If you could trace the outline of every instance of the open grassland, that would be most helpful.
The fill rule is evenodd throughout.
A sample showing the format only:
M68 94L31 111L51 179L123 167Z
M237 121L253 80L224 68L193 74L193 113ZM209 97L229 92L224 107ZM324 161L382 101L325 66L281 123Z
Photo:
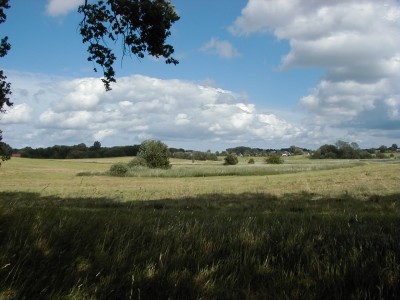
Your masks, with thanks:
M172 160L172 169L166 170L145 171L141 176L122 178L99 175L107 172L112 164L121 161L127 162L133 158L72 160L45 160L14 158L2 166L0 170L2 177L0 191L18 191L39 193L44 196L54 195L60 197L78 198L83 197L104 197L122 201L166 199L178 199L196 195L230 193L236 194L245 193L265 193L279 196L285 194L304 192L315 195L315 198L340 195L347 193L361 197L376 194L386 195L399 192L400 170L400 160L392 160L388 162L370 161L314 160L293 158L287 159L283 165L268 165L258 162L253 166L243 162L236 166L223 166L221 162L203 162L194 164L186 160ZM98 173L98 176L76 176L80 173ZM225 172L236 172L236 176L219 176ZM200 177L195 174L202 172L209 174ZM161 173L161 177L156 177L157 172ZM153 173L148 175L154 177L148 177L145 172ZM170 175L162 175L170 171Z
M275 175L249 175L190 177L192 170L186 176L168 177L138 177L76 176L80 172L103 173L119 159L49 161L45 160L13 159L0 168L2 179L0 187L0 299L400 299L400 167L398 160L357 162L345 161L312 161L302 158L290 158L277 168ZM192 164L186 161L173 160L173 169L228 168L217 163ZM253 168L271 168L258 162ZM246 161L235 168L248 168Z

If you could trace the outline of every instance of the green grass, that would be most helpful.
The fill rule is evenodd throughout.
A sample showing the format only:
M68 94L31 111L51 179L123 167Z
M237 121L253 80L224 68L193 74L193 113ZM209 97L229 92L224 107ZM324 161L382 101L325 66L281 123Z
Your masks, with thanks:
M263 163L259 163L251 165L247 164L241 164L232 166L228 166L220 164L201 165L191 164L176 164L170 169L153 169L142 167L138 167L130 168L124 177L157 177L162 178L199 177L222 176L251 176L276 175L296 173L320 170L330 170L344 168L351 168L355 166L359 166L365 164L364 162L354 161L327 162L323 163L319 162L315 163L312 161L304 161L301 163L297 162L293 163L288 163L280 165L271 165ZM86 172L84 173L78 173L79 176L102 175L97 172L95 173ZM103 174L105 175L109 175L109 171Z
M105 176L77 176L78 173L94 173L103 174L109 170L111 165L119 161L127 162L133 158L68 160L47 160L14 158L1 166L0 171L2 178L0 191L34 192L44 196L55 196L65 198L107 198L122 201L153 200L165 198L178 199L186 197L207 194L221 194L266 193L279 196L286 193L293 193L306 192L315 195L315 198L332 197L346 192L360 198L367 197L373 194L386 195L400 192L400 164L400 160L394 160L376 163L372 161L357 162L342 160L313 160L301 158L287 159L283 165L274 166L257 163L253 166L249 166L245 163L238 166L221 166L222 162L201 162L193 164L184 160L172 160L172 167L170 176L162 177L151 177L145 176L124 178ZM208 176L193 176L197 174L212 174L223 171L236 170L240 172L250 171L254 175ZM264 173L257 175L253 173L259 171ZM164 172L165 170L153 172ZM178 173L172 176L174 172Z
M362 299L400 299L400 169L397 161L371 161L353 164L349 161L315 161L296 158L287 160L276 175L262 175L142 177L76 176L79 172L104 172L121 159L79 160L45 160L13 159L3 164L0 170L3 179L0 188L0 299ZM205 162L194 164L179 160L172 160L172 170L220 170L221 162ZM305 172L284 172L291 167ZM236 168L249 168L243 163ZM271 166L255 165L255 169Z
M308 193L291 194L281 197L266 194L208 195L178 200L169 199L146 202L117 203L111 199L63 199L55 197L43 198L36 194L0 193L0 299L228 299L397 299L400 295L400 261L399 194L384 196L371 196L366 202L345 195L341 197L316 201Z

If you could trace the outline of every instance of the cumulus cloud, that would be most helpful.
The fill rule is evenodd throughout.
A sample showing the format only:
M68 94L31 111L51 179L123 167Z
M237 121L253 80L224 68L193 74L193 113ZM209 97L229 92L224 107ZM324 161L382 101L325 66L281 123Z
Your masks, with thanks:
M236 57L240 55L239 51L228 41L224 40L221 40L217 38L211 38L206 44L202 46L200 50L203 52L214 54L218 55L218 56L226 59L230 59Z
M58 88L60 91L65 93L65 96L59 101L53 103L53 109L59 112L64 111L68 111L91 110L96 108L100 102L101 97L106 93L102 82L95 78L86 78L82 79L77 79L69 81L64 81L58 84Z
M32 114L32 109L28 104L24 103L20 104L18 104L14 106L5 113L2 117L0 121L0 123L5 124L10 124L27 123L32 120L31 112Z
M297 0L249 0L239 16L230 28L231 33L238 35L249 35L257 32L274 34L279 40L288 40L291 49L282 59L282 69L297 67L313 67L322 69L325 73L319 84L300 100L300 105L313 115L315 125L335 125L345 122L350 126L360 114L377 111L377 107L383 108L381 118L383 123L387 118L398 119L400 87L400 10L399 2L394 0L379 1L369 0L348 0L344 1L316 0L305 1Z
M53 16L53 17L65 15L72 11L77 9L79 5L83 4L85 0L48 0L48 2L46 8L46 12L49 16Z
M26 146L20 142L33 146L50 146L56 144L91 143L97 139L104 145L121 145L139 143L144 139L151 138L175 142L180 141L183 146L187 143L198 143L198 149L202 148L203 143L224 149L222 145L233 143L245 144L254 143L261 145L271 140L280 141L300 136L304 129L285 120L272 113L261 112L245 97L232 91L176 79L166 80L138 75L118 79L111 92L105 92L101 82L98 78L85 78L70 80L56 79L52 82L46 81L48 89L42 94L36 92L39 88L29 88L24 92L26 103L15 107L2 122L7 125L12 119L15 124L30 121L30 127L21 127L22 132L15 135L26 139L7 137L7 142L16 147ZM13 89L22 89L24 82L32 81L31 75L20 73L20 77L28 76L26 80L21 79L13 81ZM38 85L43 81L38 74L35 79ZM29 107L35 103L41 103L32 109ZM7 128L3 132L9 132Z

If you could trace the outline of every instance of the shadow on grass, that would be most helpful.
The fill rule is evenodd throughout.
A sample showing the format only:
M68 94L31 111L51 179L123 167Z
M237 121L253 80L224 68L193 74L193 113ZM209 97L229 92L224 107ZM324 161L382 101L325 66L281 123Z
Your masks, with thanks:
M336 210L343 212L343 209L349 212L353 210L357 212L370 211L381 212L386 210L391 211L399 210L400 206L400 193L385 195L370 195L362 199L355 197L348 193L344 193L340 196L331 198L313 193L304 192L285 194L280 197L273 195L264 193L220 194L216 193L212 194L199 195L178 199L172 199L168 198L158 200L136 201L119 202L109 198L62 198L55 196L42 196L38 193L14 192L0 192L0 206L9 207L55 207L65 209L107 209L111 208L120 209L171 210L191 210L250 211L259 212L264 210L268 212L274 211L289 212L297 211L300 212L314 212L330 210L332 213Z
M56 197L42 197L37 193L0 192L0 299L275 299L398 299L400 295L400 218L399 214L400 194L384 196L374 195L362 200L347 194L336 198L324 198L308 193L288 194L281 197L265 194L211 194L182 199L168 199L153 201L117 202L110 199L64 199Z

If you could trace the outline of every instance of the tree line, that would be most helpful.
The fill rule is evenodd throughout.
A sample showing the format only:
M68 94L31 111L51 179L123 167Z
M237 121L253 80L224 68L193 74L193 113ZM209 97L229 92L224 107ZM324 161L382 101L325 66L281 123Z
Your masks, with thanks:
M199 151L187 150L181 149L169 148L170 154L171 152L171 157L180 159L195 160L204 161L208 160L213 161L217 161L218 159L218 154L220 153L214 153L210 151L202 152L204 151Z
M208 160L217 161L219 156L226 156L230 154L247 157L266 157L272 154L283 155L296 155L311 154L309 158L318 159L360 159L385 158L389 154L400 150L396 144L389 146L383 145L377 148L361 149L357 143L351 142L351 143L339 140L334 144L326 144L321 146L315 151L294 146L278 149L268 149L254 148L243 146L229 148L224 151L220 152L186 150L182 148L168 148L169 153L172 158L184 159L202 161ZM20 149L14 149L9 145L0 141L0 159L3 161L9 159L12 154L26 158L57 159L101 158L114 157L137 156L139 151L140 145L119 146L109 147L102 147L100 142L96 141L91 147L83 143L71 146L61 145L55 145L51 147L42 148L35 148L27 147Z
M36 148L27 147L20 149L12 149L8 144L0 142L0 153L2 153L9 158L13 154L25 158L54 159L70 159L93 158L121 157L132 156L137 156L141 145L105 147L102 147L100 141L95 141L93 145L88 147L85 143L81 143L73 146L59 145L43 148L44 147ZM213 153L209 151L204 152L200 151L186 150L182 148L168 148L170 157L182 159L206 161L204 160L218 160L218 153Z
M334 145L328 144L323 145L311 155L311 158L316 159L363 159L382 158L386 158L386 153L393 152L397 152L398 148L397 144L393 144L389 147L383 145L378 148L360 149L359 145L355 142L351 142L351 143L339 140Z
M291 155L303 155L303 154L312 152L312 150L305 148L298 147L293 145L287 148L275 149L271 149L253 148L245 146L242 146L230 148L226 149L225 154L223 151L222 155L224 155L228 153L232 153L237 155L239 156L252 157L250 156L257 157L262 157L270 155L272 153L278 153L283 154L283 153Z
M93 145L89 147L83 143L76 145L70 146L60 145L56 145L51 147L43 148L38 148L34 149L30 147L26 147L22 149L18 150L14 150L14 152L25 158L57 159L69 159L92 158L122 157L127 156L136 156L139 150L140 145L126 146L104 147L101 146L100 142L96 141Z

